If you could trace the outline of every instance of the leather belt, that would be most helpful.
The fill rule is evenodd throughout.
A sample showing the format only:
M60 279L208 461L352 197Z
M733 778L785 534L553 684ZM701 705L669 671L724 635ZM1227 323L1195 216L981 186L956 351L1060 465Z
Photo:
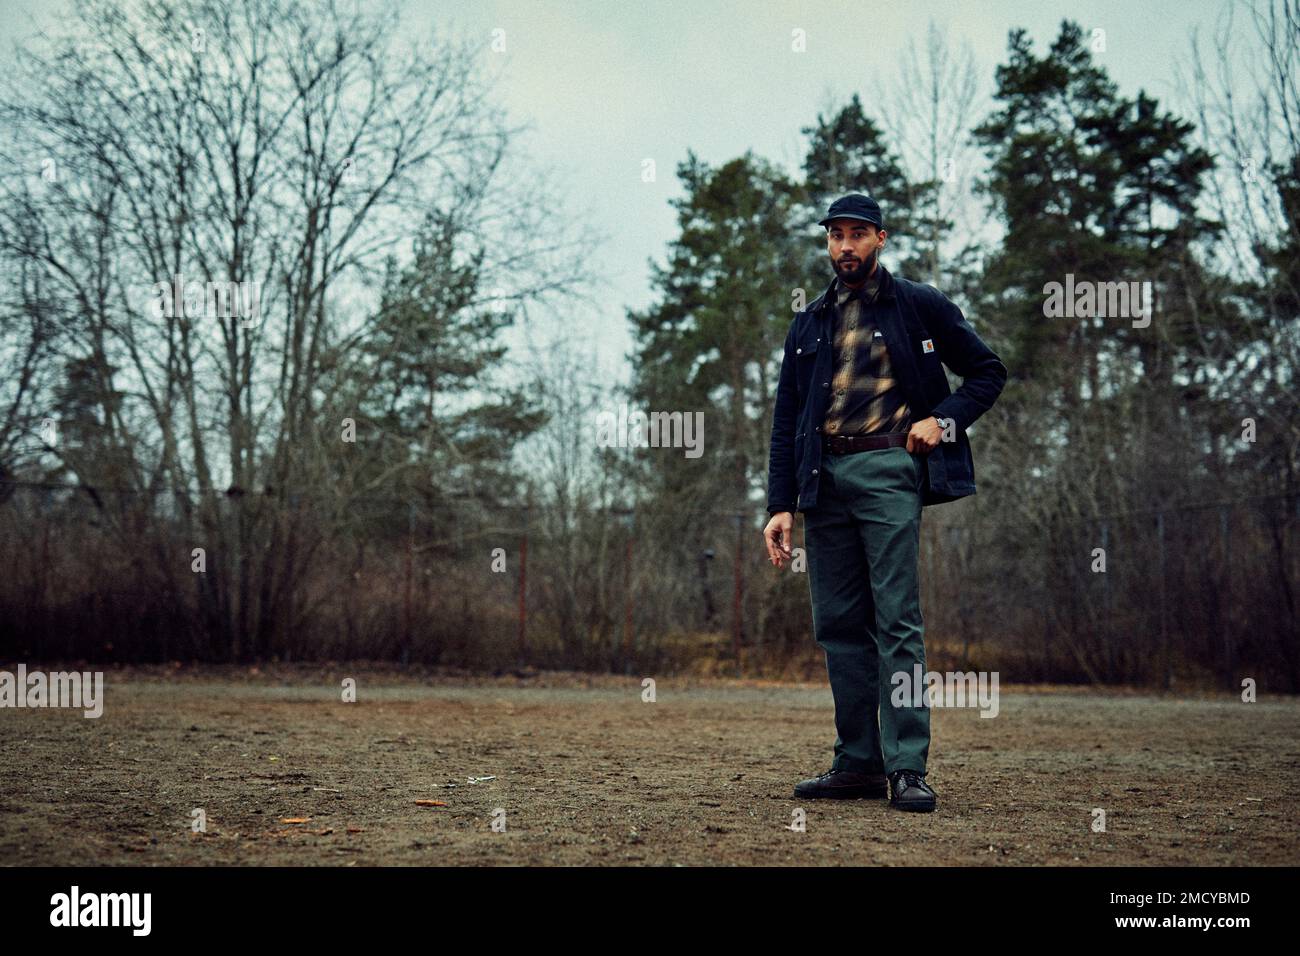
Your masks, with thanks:
M891 447L906 446L907 433L901 432L863 435L845 435L823 436L823 451L833 454L846 454L883 449Z

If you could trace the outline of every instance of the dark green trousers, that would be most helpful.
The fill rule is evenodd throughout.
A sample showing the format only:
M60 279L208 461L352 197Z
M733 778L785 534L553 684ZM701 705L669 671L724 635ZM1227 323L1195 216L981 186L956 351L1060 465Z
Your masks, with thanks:
M834 768L876 773L908 768L925 773L930 739L929 707L912 705L911 682L916 664L925 674L924 632L919 600L918 559L924 455L911 453L901 446L843 455L822 454L817 505L805 513L805 538L815 638L825 655L835 708ZM894 673L908 675L908 706L895 706L891 701Z

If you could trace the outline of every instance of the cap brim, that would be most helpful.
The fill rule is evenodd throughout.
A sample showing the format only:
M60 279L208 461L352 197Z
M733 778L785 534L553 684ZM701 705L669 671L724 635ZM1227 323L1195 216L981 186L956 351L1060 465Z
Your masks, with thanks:
M863 221L877 226L877 228L883 228L883 225L878 221L868 217L855 214L839 214L827 217L819 220L818 225L825 226L830 222L839 219L853 219Z

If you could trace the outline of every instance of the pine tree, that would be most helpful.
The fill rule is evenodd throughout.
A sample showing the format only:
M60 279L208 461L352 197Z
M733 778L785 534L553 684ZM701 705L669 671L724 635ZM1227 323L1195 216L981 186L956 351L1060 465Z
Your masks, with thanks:
M847 104L828 119L819 114L815 125L800 130L809 140L804 169L803 195L809 212L808 221L817 222L836 198L849 192L873 196L881 205L889 238L887 253L896 265L889 268L915 278L926 274L922 251L936 231L951 228L951 223L934 219L935 198L939 185L936 181L910 182L896 153L878 124L866 115L856 93ZM823 244L811 250L809 266L815 273L827 272L827 282L830 277Z
M402 270L389 262L376 321L363 343L365 373L358 399L366 426L359 427L358 443L368 442L372 451L369 481L381 474L397 476L382 483L386 493L417 494L434 501L453 495L478 495L489 487L508 497L514 482L510 462L515 445L542 425L546 416L526 389L497 380L507 350L498 337L514 320L512 314L493 301L481 285L477 254L458 255L453 223L433 213L417 236L412 263Z
M751 490L760 487L766 464L768 406L775 373L771 357L778 355L791 319L799 246L794 185L782 173L749 154L713 170L691 153L677 171L687 195L674 201L681 233L671 245L667 266L651 265L659 301L648 310L629 314L635 340L633 401L643 410L704 411L706 448L701 459L686 459L680 450L655 453L651 482L677 506L687 497L707 508L750 508Z
M1024 29L1011 32L1008 62L996 70L998 110L974 131L992 163L984 188L1007 230L1004 242L987 263L979 311L990 318L1007 349L1009 408L1032 413L1036 426L1026 432L1042 442L1030 458L1050 458L1058 439L1067 438L1079 453L1104 453L1079 441L1086 432L1107 432L1108 455L1121 434L1166 431L1179 386L1195 378L1203 344L1190 324L1194 307L1216 287L1194 254L1196 244L1214 236L1217 226L1196 213L1202 175L1212 167L1212 157L1191 143L1192 125L1158 109L1158 103L1143 92L1133 99L1123 97L1092 56L1079 25L1066 21L1046 55L1037 56ZM1044 310L1047 283L1065 284L1069 275L1077 283L1150 282L1155 314L1144 328L1142 318L1127 316L1047 316Z

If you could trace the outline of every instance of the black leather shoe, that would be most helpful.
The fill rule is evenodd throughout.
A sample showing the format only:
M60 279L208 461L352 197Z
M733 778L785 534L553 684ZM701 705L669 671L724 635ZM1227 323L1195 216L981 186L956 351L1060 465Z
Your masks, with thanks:
M920 812L932 812L936 805L936 794L924 780L926 774L908 769L902 769L889 775L892 793L890 800L891 805L901 810Z
M833 799L882 798L887 795L887 783L883 773L863 773L847 770L832 769L819 776L799 782L794 789L794 793L797 798L829 798Z

